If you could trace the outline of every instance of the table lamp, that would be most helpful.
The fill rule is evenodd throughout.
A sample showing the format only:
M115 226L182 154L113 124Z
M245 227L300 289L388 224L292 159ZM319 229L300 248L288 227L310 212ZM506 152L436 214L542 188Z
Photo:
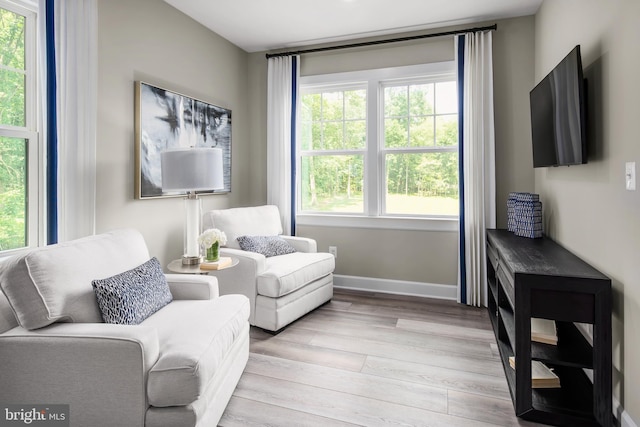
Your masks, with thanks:
M218 148L181 148L161 152L162 187L163 191L187 191L184 201L185 211L184 238L184 251L181 264L188 265L199 264L202 260L198 238L201 231L201 201L198 197L196 191L208 191L224 189L222 150Z

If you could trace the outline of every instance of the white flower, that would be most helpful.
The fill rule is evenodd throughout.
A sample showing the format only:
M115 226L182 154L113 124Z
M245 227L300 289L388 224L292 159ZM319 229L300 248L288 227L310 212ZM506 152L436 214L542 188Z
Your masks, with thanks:
M218 229L206 229L198 238L198 243L206 248L211 247L214 243L219 242L220 246L224 246L227 242L227 238L224 232Z

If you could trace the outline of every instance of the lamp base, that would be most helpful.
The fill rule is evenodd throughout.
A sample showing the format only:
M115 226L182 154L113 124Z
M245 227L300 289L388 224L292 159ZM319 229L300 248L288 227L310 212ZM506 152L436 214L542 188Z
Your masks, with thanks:
M203 256L183 256L182 259L182 265L196 265L200 264L203 260Z

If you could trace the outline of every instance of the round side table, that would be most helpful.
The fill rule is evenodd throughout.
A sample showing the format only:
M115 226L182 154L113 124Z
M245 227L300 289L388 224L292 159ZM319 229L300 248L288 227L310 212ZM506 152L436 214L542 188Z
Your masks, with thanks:
M238 258L231 257L232 262L231 265L225 267L219 270L204 270L200 268L200 265L183 265L181 259L174 260L169 263L167 267L168 270L175 273L188 274L203 274L214 273L218 271L234 267L240 262Z

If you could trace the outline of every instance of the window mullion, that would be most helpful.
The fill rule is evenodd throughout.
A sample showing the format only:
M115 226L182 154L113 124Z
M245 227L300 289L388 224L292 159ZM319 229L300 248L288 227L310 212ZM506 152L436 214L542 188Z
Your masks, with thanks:
M447 146L420 147L399 148L395 148L383 149L381 151L385 154L409 154L432 153L457 152L458 150L457 145L451 145Z
M412 119L411 110L411 96L410 85L406 85L407 113L406 117L407 125L407 147L411 147L411 123Z
M380 93L380 89L378 80L371 80L368 82L367 95L367 147L365 165L365 196L364 200L365 214L369 216L378 216L380 212L380 198L378 190L381 180L379 176L382 170L380 163L379 151L381 146L381 139L383 123L379 119L381 114Z
M320 100L320 119L319 123L320 129L320 149L324 149L325 142L324 133L325 129L324 108L324 93L321 93ZM311 146L313 149L313 142Z
M328 156L343 155L366 155L366 150L355 149L351 149L339 150L320 150L316 151L312 150L305 150L300 152L300 157L307 157L311 156L316 157Z

